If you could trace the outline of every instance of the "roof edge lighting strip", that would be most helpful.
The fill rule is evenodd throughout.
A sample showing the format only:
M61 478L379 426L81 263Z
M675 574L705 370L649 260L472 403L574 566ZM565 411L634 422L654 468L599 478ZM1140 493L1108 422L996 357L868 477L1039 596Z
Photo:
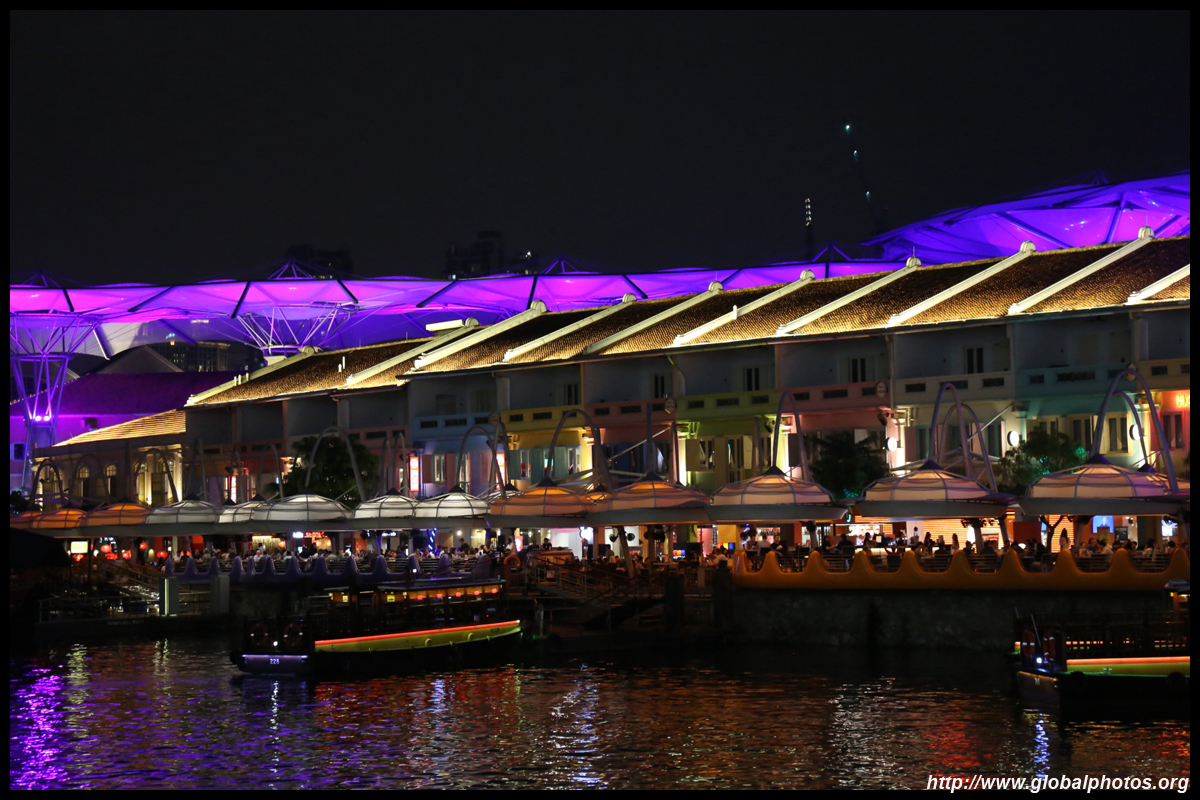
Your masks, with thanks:
M665 310L588 346L583 351L584 355L596 353L641 331L649 328L673 316L713 297L722 291L722 285L718 282L714 281L709 284L708 290L676 304Z
M1110 253L1089 265L1021 301L1012 304L1007 312L1009 316L1020 314L1066 288L1113 263L1124 258L1153 240L1153 230L1148 226L1143 226L1139 231L1138 238Z
M439 348L417 359L414 364L414 369L420 369L510 329L539 316L546 313L546 306L541 300L534 300L529 309L505 320L476 331L469 335L462 337L455 342Z
M1125 305L1131 305L1140 303L1181 280L1190 276L1190 262L1189 264L1137 291L1130 294Z
M890 273L879 279L821 307L799 318L781 326L776 330L776 335L788 335L818 319L887 285L916 270L921 264L920 259L911 256L906 262L905 267Z
M1020 262L1036 251L1033 241L1025 240L1017 253L978 273L942 291L891 317L884 327L894 327L924 312Z
M465 320L462 326L451 330L404 352L351 375L345 380L346 386L352 386L420 355L448 344L474 331L480 325L476 318L472 317Z
M506 351L503 360L507 362L513 359L590 325L621 310L638 299L631 293L626 293L618 304L607 307L596 313L585 318L532 341Z
M813 280L815 276L811 270L802 270L801 278L741 307L735 306L731 311L692 330L676 336L673 342L674 346L681 346L725 325L755 310L771 303L794 292Z

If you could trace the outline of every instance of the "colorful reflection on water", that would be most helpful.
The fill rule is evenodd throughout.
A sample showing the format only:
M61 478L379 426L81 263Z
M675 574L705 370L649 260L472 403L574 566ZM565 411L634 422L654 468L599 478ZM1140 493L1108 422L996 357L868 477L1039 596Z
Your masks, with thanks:
M928 774L1190 776L1189 721L1060 721L1056 715L1024 707L1011 695L1004 661L971 654L834 652L734 649L718 653L626 654L536 666L497 666L390 678L307 681L242 678L230 664L222 641L172 640L57 646L10 659L10 786L14 788L318 788L487 787L724 788L925 787Z

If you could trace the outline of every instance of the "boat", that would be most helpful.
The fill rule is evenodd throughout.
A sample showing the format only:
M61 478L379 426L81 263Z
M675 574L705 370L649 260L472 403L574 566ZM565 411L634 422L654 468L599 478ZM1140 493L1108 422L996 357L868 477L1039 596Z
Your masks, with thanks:
M243 672L260 675L291 676L392 672L504 653L507 646L520 638L521 621L505 618L505 581L469 575L460 577L424 578L402 583L367 586L333 587L306 599L305 614L249 621L240 637L240 644L231 651L231 661Z
M1190 715L1190 581L1172 581L1165 586L1172 607L1164 614L1086 616L1029 618L1018 642L1018 652L1014 655L1013 672L1016 689L1022 698L1033 703L1057 706L1064 711L1083 712L1120 709L1141 713L1162 710Z

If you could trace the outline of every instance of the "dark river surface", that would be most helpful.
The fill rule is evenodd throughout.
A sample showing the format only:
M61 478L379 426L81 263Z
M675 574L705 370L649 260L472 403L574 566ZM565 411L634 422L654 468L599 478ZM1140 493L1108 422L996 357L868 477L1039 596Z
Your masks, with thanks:
M10 655L10 788L559 788L564 787L701 788L927 787L928 775L1185 777L1190 775L1190 721L1062 721L1052 712L1026 707L1013 695L1003 659L975 654L731 648L721 652L622 653L535 665L503 665L385 678L306 681L244 678L230 665L223 640L178 638L53 646Z

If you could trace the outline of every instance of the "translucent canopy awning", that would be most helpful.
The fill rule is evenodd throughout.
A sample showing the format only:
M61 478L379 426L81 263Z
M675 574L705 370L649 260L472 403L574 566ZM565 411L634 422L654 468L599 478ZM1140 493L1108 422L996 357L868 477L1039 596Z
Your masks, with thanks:
M1044 475L1030 485L1025 497L1020 499L1021 508L1028 514L1056 514L1085 515L1108 514L1151 515L1176 513L1185 502L1182 493L1190 493L1190 484L1180 482L1180 494L1171 495L1166 477L1158 474L1114 465L1097 454L1082 466Z
M926 519L1001 516L1006 511L1010 496L992 493L978 482L944 469L934 462L928 461L919 468L901 476L884 477L867 486L863 497L853 503L857 513L872 517L908 519Z
M816 483L791 479L778 467L771 467L763 475L726 485L713 495L712 506L708 512L711 520L729 522L754 522L808 520L837 520L845 516L846 508L835 503L831 493Z
M585 495L557 485L548 478L526 491L493 500L489 507L489 519L493 525L501 527L548 527L578 525L583 524L583 518L593 507L592 501Z
M653 524L676 523L701 523L710 521L706 511L712 501L708 495L677 483L665 480L651 472L634 483L611 492L607 499L596 504L595 511L589 517L590 523L598 525Z
M488 511L488 503L483 499L471 496L457 486L444 494L420 501L414 510L415 524L436 527L437 521L447 519L454 520L459 519L480 518Z
M251 500L245 503L223 507L218 520L220 524L242 523L251 521L256 510L267 505L268 501L256 494Z
M384 494L361 503L353 512L354 520L404 519L413 517L417 506L418 502L395 491L391 490Z
M213 504L202 501L195 497L189 497L179 502L162 506L151 510L145 521L146 525L200 523L216 523L221 515L221 509Z
M40 515L41 511L26 511L12 517L10 517L10 527L20 529L28 529L32 527L34 522Z
M87 515L83 510L68 507L48 514L42 514L33 519L31 527L36 530L43 529L64 529L81 527Z
M349 509L341 503L321 496L309 494L302 494L259 506L251 514L252 522L309 522L345 520L350 513Z
M83 524L88 527L107 526L111 525L122 526L131 526L144 524L151 510L143 505L130 502L119 502L106 505L89 512Z

